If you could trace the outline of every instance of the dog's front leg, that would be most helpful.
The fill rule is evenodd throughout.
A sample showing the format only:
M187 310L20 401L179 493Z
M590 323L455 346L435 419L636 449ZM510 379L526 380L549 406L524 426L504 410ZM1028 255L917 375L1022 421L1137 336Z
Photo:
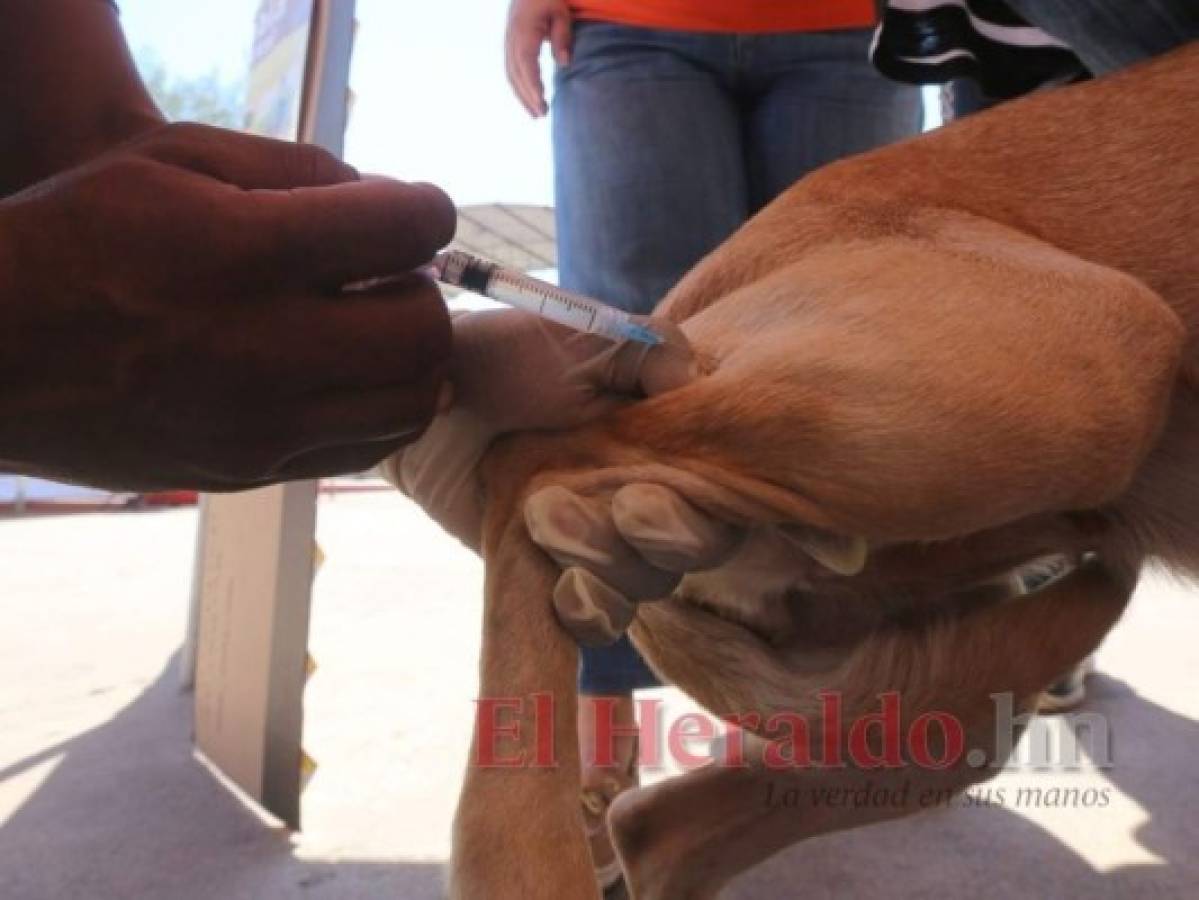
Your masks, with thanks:
M550 598L558 570L530 541L512 498L493 498L485 537L486 577L479 701L474 740L454 827L451 896L460 900L576 900L590 900L598 893L589 854L584 840L579 800L579 772L576 711L577 650L554 619Z
M1075 257L1004 226L962 214L926 210L904 235L828 244L714 303L682 324L689 337L708 359L709 375L631 408L613 420L618 440L650 450L655 458L728 486L741 477L790 493L777 507L786 518L877 541L945 540L1045 512L1103 507L1123 495L1161 434L1186 335L1178 317L1162 298L1125 274Z

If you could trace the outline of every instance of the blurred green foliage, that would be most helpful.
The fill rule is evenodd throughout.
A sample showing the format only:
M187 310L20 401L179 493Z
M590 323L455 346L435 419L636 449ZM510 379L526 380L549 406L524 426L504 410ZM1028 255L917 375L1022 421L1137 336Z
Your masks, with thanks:
M138 53L137 64L150 93L170 121L189 121L236 129L242 126L245 89L244 81L223 80L216 70L203 76L187 78L174 75L153 53Z

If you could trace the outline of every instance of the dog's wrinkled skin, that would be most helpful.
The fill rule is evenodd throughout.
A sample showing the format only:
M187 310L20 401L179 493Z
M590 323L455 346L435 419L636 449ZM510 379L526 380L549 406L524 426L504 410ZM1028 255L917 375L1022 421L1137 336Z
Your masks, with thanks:
M899 691L905 724L931 709L959 716L971 747L993 748L991 693L1011 692L1023 703L1096 646L1120 615L1146 557L1192 572L1199 561L1199 368L1199 45L1124 73L1008 106L925 137L828 167L796 185L691 273L656 311L680 325L710 367L706 376L573 433L515 437L493 448L487 464L484 551L487 569L481 696L554 695L556 768L469 769L456 822L452 888L466 898L587 898L596 894L579 820L574 645L555 621L550 598L559 570L529 539L521 504L536 490L559 485L603 507L627 484L667 486L713 517L751 529L743 549L718 570L688 576L670 598L639 606L630 633L657 671L719 715L792 710L808 715L815 758L822 744L816 694L840 691L846 720L877 708L880 693ZM620 798L612 812L612 828L633 895L640 898L711 897L734 874L799 839L916 811L912 809L769 808L766 789L902 785L959 790L988 776L988 768L771 771L752 762L764 745L756 742L747 768L709 768ZM779 525L867 538L871 554L857 577L836 577L799 553L777 553ZM1050 553L1078 563L1073 573L1037 593L1011 600L991 588L1015 568ZM501 756L532 749L528 727L494 747Z

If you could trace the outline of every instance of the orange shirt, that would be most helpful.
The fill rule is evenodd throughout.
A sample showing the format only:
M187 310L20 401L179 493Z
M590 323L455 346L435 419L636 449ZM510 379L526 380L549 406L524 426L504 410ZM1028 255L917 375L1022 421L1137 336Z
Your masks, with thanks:
M831 30L873 26L876 21L874 0L568 0L572 11L577 18L656 28L689 31L752 33Z

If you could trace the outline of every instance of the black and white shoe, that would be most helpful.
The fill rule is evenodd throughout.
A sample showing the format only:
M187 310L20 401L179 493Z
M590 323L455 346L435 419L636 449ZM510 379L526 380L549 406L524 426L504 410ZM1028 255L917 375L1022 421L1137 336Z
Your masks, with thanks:
M1086 698L1086 679L1095 669L1094 657L1090 655L1069 672L1055 682L1040 695L1037 702L1037 712L1043 714L1052 714L1065 712L1078 707Z

